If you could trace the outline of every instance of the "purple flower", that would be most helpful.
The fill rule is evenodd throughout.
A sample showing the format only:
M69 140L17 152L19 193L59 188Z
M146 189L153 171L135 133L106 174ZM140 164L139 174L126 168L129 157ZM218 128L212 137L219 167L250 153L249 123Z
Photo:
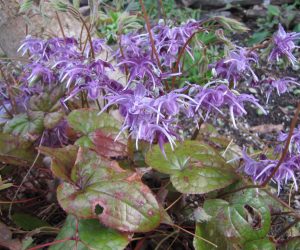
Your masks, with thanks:
M161 72L160 70L153 61L147 58L140 58L136 57L138 58L125 59L116 66L120 66L125 64L128 66L129 70L129 78L127 86L124 88L127 88L132 81L135 80L142 80L146 77L152 81L154 88L155 88L157 80L160 76Z
M168 140L171 144L171 147L175 143L170 133L169 129L167 125L159 124L156 123L156 117L159 112L152 105L154 101L149 92L142 84L138 84L134 90L124 90L118 93L114 93L106 97L108 99L108 103L103 110L112 105L118 105L120 113L124 118L124 122L120 133L129 128L132 136L136 138L136 147L138 147L138 140L145 140L151 143L155 140L158 135L162 133Z
M54 147L62 147L69 144L69 139L66 133L67 128L67 124L68 124L66 120L62 119L54 128L45 130L42 144L43 146Z
M75 85L84 83L87 80L85 79L89 79L90 81L91 71L86 64L79 64L77 65L71 65L68 67L67 67L61 72L62 76L61 80L62 82L67 79L68 79L67 84L66 82L66 87L69 88L72 82L75 82Z
M266 91L267 102L267 104L270 97L270 96L274 89L276 89L277 93L279 96L287 92L290 86L294 84L300 86L300 84L295 81L297 79L289 77L284 77L280 79L277 79L270 77L262 81L266 88L265 93Z
M109 102L103 110L112 105L118 105L120 114L124 117L124 121L121 132L127 129L129 130L132 137L136 139L136 147L138 147L138 140L144 140L150 142L148 143L158 142L163 152L163 144L168 141L173 149L175 143L174 139L179 137L176 131L177 127L179 113L181 112L185 114L189 106L189 101L193 102L192 98L183 93L186 89L186 88L175 90L165 94L161 93L161 95L152 91L146 89L143 85L139 83L136 86L134 90L130 89L119 91L112 91L106 98Z
M289 146L289 153L290 155L295 154L300 154L300 126L297 127L299 128L295 128L291 137L291 140ZM281 144L276 147L275 149L275 153L281 153L285 145L289 133L280 132L278 135L277 139Z
M112 49L107 45L105 40L103 39L93 39L92 41L92 45L95 53L99 54L100 53L103 51L110 52L108 51L112 51ZM88 43L85 50L85 56L88 58L89 55L91 50L90 45L89 43Z
M194 101L198 104L194 105L194 113L198 112L204 121L212 113L219 113L223 115L222 109L226 107L229 109L230 114L234 127L237 128L235 121L235 116L239 117L247 114L247 113L244 107L244 103L248 102L253 104L259 108L265 113L267 112L259 105L258 100L251 95L243 94L238 94L230 90L226 85L222 84L218 86L212 87L208 87L209 84L205 85L207 86L201 87L193 84L193 88L196 93L194 97ZM202 114L203 111L206 112L206 116L204 118Z
M27 36L20 47L19 47L18 51L21 51L23 56L28 52L33 56L39 55L38 56L42 55L42 54L44 50L44 42L42 39L36 38L32 38L31 36Z
M292 64L296 64L297 60L292 53L294 49L300 47L295 45L294 41L296 41L300 39L300 33L292 32L287 34L281 24L279 24L279 28L277 32L273 37L273 43L272 45L273 47L268 59L270 62L273 61L278 61L280 57L284 57L289 60Z
M52 71L47 67L40 63L34 63L27 65L27 68L31 70L31 74L29 75L27 79L29 82L30 83L41 77L43 83L50 83L48 84L55 82L55 78Z
M242 48L238 48L237 50L231 51L229 53L228 57L224 59L221 60L214 65L210 67L214 67L217 77L220 78L228 80L228 82L233 82L235 87L239 80L250 74L255 82L259 81L258 80L258 79L251 67L252 62L253 63L258 63L258 59L257 55L253 52L247 51L246 49Z
M266 159L266 157L261 157L263 158L257 161L251 158L247 155L245 151L243 151L243 157L244 163L242 167L243 171L252 178L255 182L259 183L263 183L272 173L278 164L278 160L274 160ZM293 180L295 185L295 189L298 190L298 187L296 178L296 174L300 169L300 156L292 156L294 157L289 157L282 163L272 179L273 181L277 183L278 187L278 194L280 191L280 189L283 183L287 183L289 180Z

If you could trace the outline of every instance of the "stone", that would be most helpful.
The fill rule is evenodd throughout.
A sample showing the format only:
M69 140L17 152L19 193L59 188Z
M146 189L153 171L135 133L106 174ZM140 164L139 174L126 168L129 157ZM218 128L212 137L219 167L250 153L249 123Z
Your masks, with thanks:
M46 34L55 37L57 36L62 37L62 35L54 9L49 3L44 3L43 8L44 16L38 15L31 15L31 17L19 13L19 6L15 0L9 0L5 1L0 1L0 28L1 32L0 39L0 50L7 56L13 58L19 56L17 52L18 49L26 35L26 25L27 23L28 33L33 36L41 37L41 34ZM70 36L79 37L82 25L82 23L69 13L58 13L66 36ZM87 36L85 30L83 33L83 37ZM68 0L60 0L65 2Z

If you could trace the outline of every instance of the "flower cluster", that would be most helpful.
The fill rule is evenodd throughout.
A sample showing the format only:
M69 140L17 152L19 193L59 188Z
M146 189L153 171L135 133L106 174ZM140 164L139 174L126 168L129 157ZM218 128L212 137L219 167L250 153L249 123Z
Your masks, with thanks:
M243 168L244 172L251 177L255 182L259 183L263 183L273 172L277 165L279 160L275 160L267 159L263 154L260 160L257 161L251 158L243 151L243 162L244 160ZM278 193L280 192L282 184L286 183L290 180L294 181L295 189L298 190L297 180L296 173L300 171L300 155L289 155L285 160L280 166L278 170L273 177L273 181L277 183L278 189Z
M252 81L257 82L258 78L252 69L252 64L258 64L258 57L256 53L252 51L247 50L243 48L237 48L234 50L229 52L228 56L226 58L222 59L211 66L215 71L217 78L225 79L229 82L233 82L235 88L237 83L237 82L248 77L249 75L252 77Z
M298 190L297 180L296 173L300 172L300 126L293 131L293 132L289 146L288 154L272 179L278 184L278 193L283 183L287 183L290 179L293 180L296 190ZM253 178L254 181L261 183L270 176L280 160L272 160L268 159L263 155L259 161L252 160L244 151L243 156L244 163L243 168L245 173ZM288 138L288 133L280 132L277 139L280 144L275 148L274 152L275 156L281 154L284 148Z
M208 116L212 113L219 113L223 115L225 114L222 111L226 106L229 110L230 114L234 127L237 128L235 120L235 117L239 117L247 114L247 113L244 107L244 103L248 102L253 104L259 108L266 114L266 111L259 105L258 100L251 95L245 94L239 94L235 91L231 91L226 85L222 84L213 87L209 87L209 85L202 87L198 85L193 86L192 90L195 94L194 98L194 102L198 104L194 107L194 112L199 111L200 117L204 120L206 120ZM203 116L202 112L206 112L205 117Z
M163 80L167 79L173 76L180 75L180 72L173 72L173 67L178 58L178 54L183 47L192 58L191 48L186 44L189 39L200 27L199 21L190 21L178 27L172 27L172 26L160 23L152 28L151 31L154 41L154 48L152 48L149 35L148 33L138 34L131 33L126 35L121 36L120 43L121 48L116 52L116 58L118 62L117 66L121 67L122 71L128 70L129 76L127 87L135 80L143 80L145 85L148 89L158 87L162 88L163 84ZM158 61L154 54L154 49L158 56ZM161 71L163 67L164 72Z
M293 64L297 63L297 59L295 57L292 53L295 48L299 48L299 46L296 46L294 42L300 39L300 33L293 32L289 33L287 33L284 29L280 23L279 25L279 29L275 35L273 37L272 51L271 52L268 59L271 62L275 61L279 61L279 59L283 57L285 58Z
M142 33L130 33L120 37L119 48L114 52L103 39L95 39L85 45L73 38L53 38L46 40L27 37L19 49L23 55L29 54L30 63L24 67L23 83L22 88L29 96L40 91L45 86L62 84L66 90L62 103L78 98L80 92L84 91L87 95L88 100L97 100L101 97L105 104L101 112L115 105L124 119L121 131L128 130L130 134L136 141L138 147L138 140L145 140L151 143L158 142L163 150L164 142L169 142L173 148L175 144L175 140L179 138L180 121L179 116L191 119L198 125L199 117L205 121L211 116L218 114L225 115L226 110L230 115L234 127L237 127L236 118L247 114L245 107L246 102L258 107L265 113L264 109L259 105L258 100L251 95L239 93L228 86L232 84L234 89L241 80L246 81L249 77L251 82L258 82L259 80L252 67L260 62L258 56L253 50L238 47L228 52L226 57L211 65L217 79L203 86L188 83L183 88L169 90L165 87L170 78L181 74L182 62L177 59L183 49L193 60L193 47L189 43L191 37L202 28L200 22L192 20L184 24L177 26L160 22L150 30L154 41L154 48L148 32ZM271 79L265 80L264 85L268 82L269 88L266 92L268 97L273 89L276 89L278 94L285 93L291 84L297 84L295 79L286 77L279 80ZM111 74L117 70L123 71L127 83L122 83L117 79L113 79ZM294 41L298 36L294 34L284 33ZM281 25L277 35L283 37ZM178 63L178 72L174 72L174 66ZM279 40L274 38L274 44L279 44ZM90 57L95 53L95 58ZM289 42L289 48L293 47Z
M300 86L300 85L297 81L296 83L296 79L291 77L285 77L278 79L276 79L272 77L269 77L261 81L261 86L263 87L267 100L266 102L268 103L270 97L272 92L275 90L279 96L282 94L287 93L291 86L296 85Z

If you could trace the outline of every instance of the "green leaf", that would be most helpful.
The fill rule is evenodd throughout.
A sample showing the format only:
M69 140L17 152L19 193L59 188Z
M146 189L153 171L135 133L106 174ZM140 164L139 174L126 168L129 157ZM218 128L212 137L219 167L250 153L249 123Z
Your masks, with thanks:
M75 110L70 113L67 119L70 126L76 131L80 132L84 135L88 135L98 129L107 128L115 128L118 132L121 126L121 123L108 114L107 113L103 113L100 115L98 115L99 111L95 110L87 109L77 109L79 110Z
M258 239L260 240L249 241L251 242L246 242L243 249L246 250L276 250L276 247L274 243L273 243L268 239Z
M14 183L8 183L7 181L3 180L2 179L1 174L0 177L0 191L4 190L5 189L9 188L14 185L12 184Z
M68 117L68 123L74 130L83 134L83 136L76 141L76 144L82 147L86 147L90 148L94 150L100 155L108 158L112 157L127 156L127 142L126 135L122 134L119 137L117 141L115 139L119 133L122 124L107 113L103 113L99 116L97 110L83 109L79 110L75 110L70 113Z
M276 16L280 16L280 14L281 12L279 7L274 5L270 5L272 4L268 5L267 10L268 8L268 15Z
M20 250L24 250L29 249L32 245L34 241L35 240L31 237L26 237L26 238L22 240L22 249Z
M53 245L48 249L53 250L64 250L68 249L89 250L99 250L97 249L106 250L123 250L127 245L129 243L128 236L125 234L120 233L112 229L107 228L101 225L97 220L93 219L81 220L77 220L73 215L68 215L65 224L58 235L56 240L61 240L73 237L76 238L76 225L78 222L78 234L79 238L77 243L75 240L70 240L60 243Z
M231 250L231 244L228 242L226 240L215 228L211 223L196 223L196 227L195 234L213 243L218 246L217 249L220 250ZM196 250L216 250L216 248L212 245L202 240L197 237L194 237L193 241L193 245L195 249Z
M293 29L294 32L300 32L300 23L299 23L295 25Z
M27 11L31 9L33 5L33 0L25 0L20 4L20 8L19 12L22 13Z
M30 166L35 158L37 154L37 153L32 144L32 143L20 137L11 135L10 134L0 133L0 161L4 163L19 166Z
M51 225L44 221L36 217L29 214L19 212L14 214L13 213L12 218L13 222L19 227L25 230L29 231L33 230L37 228L44 227L51 227Z
M257 44L265 40L270 34L270 32L268 31L262 31L260 32L256 32L252 35L248 41L248 44L251 45Z
M34 140L38 136L42 134L44 128L43 124L44 114L43 112L33 112L29 111L31 112L16 115L10 120L6 123L3 129L3 133L8 133L17 136L21 136L27 139Z
M57 11L66 12L68 11L68 4L65 3L59 0L51 0L51 3L54 9L55 8Z
M249 30L244 24L234 19L223 16L216 16L212 18L215 20L226 29L232 32L238 32L240 33L245 32Z
M60 204L64 210L80 218L98 218L101 223L109 227L123 231L142 232L150 231L159 225L161 220L160 206L148 187L141 182L140 178L137 174L121 169L116 162L108 161L103 159L94 152L87 149L81 148L78 153L74 168L72 169L71 178L72 183L64 183L59 186L57 192L57 197ZM103 212L97 213L98 208Z
M154 146L146 155L146 163L153 168L161 173L170 174L171 181L174 186L179 192L191 194L201 194L220 189L226 187L236 180L236 176L219 153L209 146L195 141L186 141L179 145L172 152L172 150L169 144L165 146L166 157L164 157L158 145Z
M69 145L63 148L54 148L46 147L42 146L38 148L40 152L46 155L51 157L52 161L51 162L51 169L54 174L58 177L66 181L72 182L71 179L71 172L76 160L78 149L78 147L73 145Z
M232 242L243 243L250 241L264 238L267 234L270 228L271 218L269 208L264 202L262 198L253 190L247 190L244 192L239 192L232 197L229 202L224 200L218 199L206 200L204 204L204 209L209 215L213 217L212 223L213 223L219 232Z

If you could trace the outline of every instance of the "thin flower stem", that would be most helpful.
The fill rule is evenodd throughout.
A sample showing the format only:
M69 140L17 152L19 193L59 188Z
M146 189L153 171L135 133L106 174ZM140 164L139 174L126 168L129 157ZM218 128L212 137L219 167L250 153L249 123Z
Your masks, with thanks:
M125 58L125 57L122 46L122 41L120 33L119 35L119 46L120 52L123 58L124 60ZM126 84L128 80L128 74L129 76L127 64L124 64L126 77Z
M290 126L290 130L288 136L285 146L285 147L279 160L276 166L271 174L261 185L263 187L265 187L274 176L285 159L287 155L289 149L290 141L291 143L291 138L297 122L300 111L300 101L297 106L297 108Z
M55 13L58 21L61 32L64 39L65 41L66 38L62 24L58 14L57 11Z
M166 24L167 23L166 21L167 17L166 19L166 13L164 9L163 1L161 0L157 0L159 10L160 10L163 17L164 23Z
M159 250L163 243L169 239L170 238L179 233L179 230L175 230L177 231L174 231L163 238L156 246L154 250Z
M13 204L20 203L24 203L34 200L38 198L40 198L40 196L36 197L27 199L12 201L6 201L0 200L0 204L8 204L15 203Z
M161 72L163 72L163 71L159 58L159 56L156 49L154 40L152 35L150 23L146 10L144 4L142 0L139 0L139 2L141 6L143 14L146 24L147 29L149 36L150 41L152 49L152 53L154 53L157 63L158 66ZM169 87L167 81L166 84L166 89L169 90Z
M178 56L176 63L173 69L173 73L176 73L178 71L179 67L179 65L181 58L183 55L188 45L192 40L195 35L200 32L204 30L201 28L199 29L192 34L187 40L184 45L181 49ZM174 89L175 81L176 80L176 76L175 75L172 79L172 89ZM206 46L201 42L202 45L204 50L206 50Z
M183 194L181 194L176 200L165 209L165 211L167 211L175 205L183 196Z
M196 140L197 137L200 131L200 129L202 125L204 122L202 118L200 118L198 124L198 126L195 130L191 137L191 140Z
M90 44L91 56L94 60L95 58L95 53L93 47L91 35L90 30L87 25L84 19L80 13L74 8L72 6L68 6L68 10L74 15L78 18L79 18L82 23L84 26L86 30L87 34L87 38Z
M79 49L82 50L82 39L84 27L84 25L82 24L80 33L79 44Z
M183 228L178 225L174 224L171 225L176 228L177 228L186 233L192 235L197 238L204 241L205 242L215 247L215 248L219 247L217 245L209 241L204 238L189 231Z

